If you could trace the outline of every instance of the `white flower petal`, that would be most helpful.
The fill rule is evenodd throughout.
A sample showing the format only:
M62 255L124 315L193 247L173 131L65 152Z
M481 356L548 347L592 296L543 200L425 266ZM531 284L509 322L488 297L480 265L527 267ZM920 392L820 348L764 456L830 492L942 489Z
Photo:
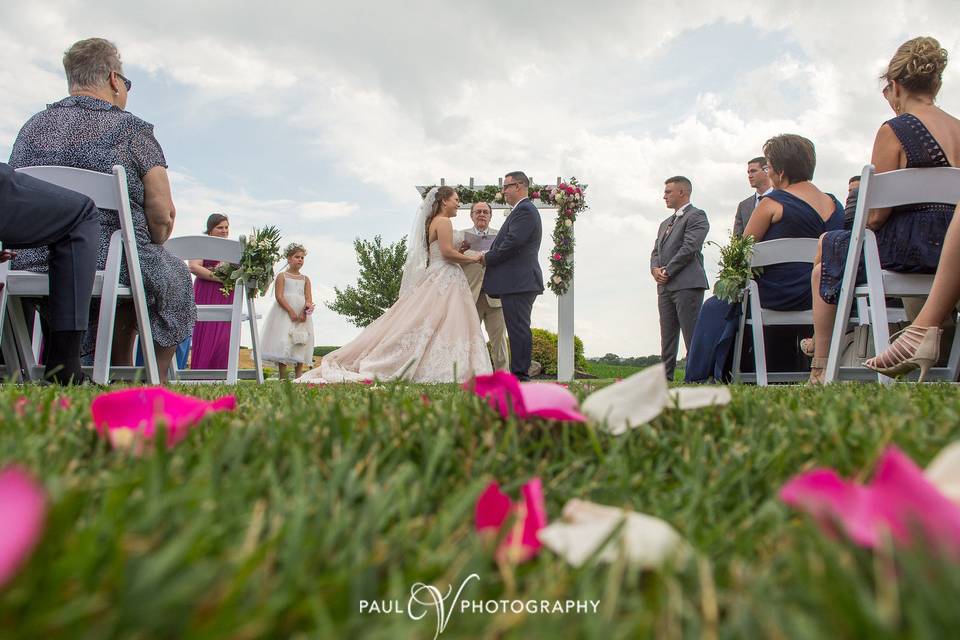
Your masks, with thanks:
M929 481L948 498L955 503L960 504L960 441L956 441L941 450L929 464L924 473L925 477Z
M686 544L673 527L664 520L644 514L575 499L568 501L563 510L562 520L551 524L538 532L538 537L544 545L565 559L575 567L579 567L599 549L597 559L602 562L614 562L622 555L632 564L644 568L656 568L676 554L683 554ZM619 527L619 532L611 539L611 533Z

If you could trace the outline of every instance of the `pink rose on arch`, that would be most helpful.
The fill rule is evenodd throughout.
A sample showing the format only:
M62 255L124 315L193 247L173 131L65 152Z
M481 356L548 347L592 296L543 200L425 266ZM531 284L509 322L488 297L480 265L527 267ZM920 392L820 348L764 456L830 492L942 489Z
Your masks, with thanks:
M539 199L541 194L540 195L540 191L536 191L532 193L531 196L534 199Z
M575 193L575 189L573 187L569 186L567 186L565 190L567 192L565 193L571 194L571 195Z
M564 257L558 252L553 254L553 259L557 261L561 260Z

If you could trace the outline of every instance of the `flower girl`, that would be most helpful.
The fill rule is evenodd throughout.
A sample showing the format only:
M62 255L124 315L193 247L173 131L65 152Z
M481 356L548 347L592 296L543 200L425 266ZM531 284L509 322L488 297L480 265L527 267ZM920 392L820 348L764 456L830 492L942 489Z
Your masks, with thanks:
M285 248L287 267L277 275L274 284L276 303L269 312L262 330L261 352L263 360L277 363L281 380L286 378L288 365L294 365L296 378L302 374L304 365L312 365L314 344L313 322L310 317L314 310L310 279L301 273L306 251L302 244L292 243Z

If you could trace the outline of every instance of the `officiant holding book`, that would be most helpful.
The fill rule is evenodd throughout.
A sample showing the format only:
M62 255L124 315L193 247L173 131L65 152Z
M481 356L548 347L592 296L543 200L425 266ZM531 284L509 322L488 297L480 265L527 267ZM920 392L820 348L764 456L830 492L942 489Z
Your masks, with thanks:
M485 328L490 341L492 365L495 370L509 370L509 359L506 330L501 301L490 297L483 292L482 287L486 268L478 263L461 265L469 283L480 319ZM499 230L490 227L492 212L490 205L484 202L477 202L471 206L470 216L474 226L464 231L464 241L461 250L467 255L474 255L489 250Z

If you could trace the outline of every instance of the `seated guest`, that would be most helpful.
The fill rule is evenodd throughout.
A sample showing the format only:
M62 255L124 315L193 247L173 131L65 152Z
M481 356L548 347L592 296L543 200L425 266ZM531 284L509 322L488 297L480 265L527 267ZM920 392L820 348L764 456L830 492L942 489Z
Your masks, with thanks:
M90 301L95 275L99 226L97 211L90 199L80 194L16 172L8 165L0 163L0 208L3 212L0 236L4 249L0 262L13 255L8 249L42 246L49 251L49 294L40 310L48 329L45 347L45 378L59 384L81 384L85 379L80 367L80 349L82 335L88 324Z
M934 105L947 61L947 53L933 37L919 37L906 42L898 48L882 78L887 81L882 93L896 116L882 125L876 135L871 162L879 173L905 168L947 167L960 165L960 121ZM908 273L935 273L940 258L943 239L953 214L953 205L926 203L870 210L867 226L875 232L882 269ZM832 335L838 297L851 234L848 230L824 234L812 275L813 288L820 293L814 297L815 341L803 345L804 351L815 358L810 380L821 381Z
M842 228L843 208L834 196L822 192L812 183L816 162L815 148L812 142L798 135L786 134L769 139L764 146L768 173L774 190L762 198L752 214L744 231L744 236L752 236L757 242L785 238L818 238L826 231ZM727 380L729 373L729 359L739 324L740 304L733 305L713 297L704 304L697 322L687 363L686 382L701 382L713 377L718 380ZM762 307L771 310L790 311L811 309L810 263L784 263L765 267L756 280Z
M190 367L194 369L227 369L231 322L198 322L194 329ZM227 305L232 303L235 290L225 297L221 291L222 283L214 276L213 271L218 265L216 260L189 260L189 269L196 277L194 284L194 296L197 304L218 304ZM224 238L229 236L229 221L226 215L215 213L209 216L206 225L206 235Z
M196 315L189 273L185 264L165 250L162 245L171 234L175 214L164 156L149 124L125 110L131 83L123 74L119 53L113 44L98 37L76 42L65 54L63 59L70 95L31 117L21 129L12 149L10 164L16 168L46 165L68 166L109 173L116 164L126 168L131 209L152 330L161 377L164 381L177 345L191 335ZM132 303L123 303L118 308L111 363L116 366L131 366L137 323ZM110 237L120 226L117 211L100 210L99 269L104 268ZM13 268L40 271L47 270L48 254L46 247L20 252ZM95 343L95 320L84 339L84 354L92 353ZM120 276L124 283L130 283L125 262Z
M944 238L942 254L930 293L915 319L884 352L864 363L866 367L888 376L900 376L917 368L921 369L920 382L924 378L928 369L939 359L941 328L960 301L960 225L957 221L956 213L958 205Z

